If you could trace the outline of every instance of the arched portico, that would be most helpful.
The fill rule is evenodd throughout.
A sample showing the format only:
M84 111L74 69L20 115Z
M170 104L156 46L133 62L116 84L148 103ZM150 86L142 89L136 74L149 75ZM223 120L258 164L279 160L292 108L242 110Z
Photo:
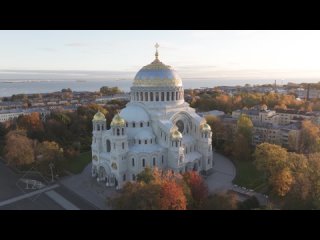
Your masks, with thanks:
M99 182L105 182L107 187L116 187L118 184L118 182L115 175L112 172L109 166L105 165L100 165L98 169L97 180Z

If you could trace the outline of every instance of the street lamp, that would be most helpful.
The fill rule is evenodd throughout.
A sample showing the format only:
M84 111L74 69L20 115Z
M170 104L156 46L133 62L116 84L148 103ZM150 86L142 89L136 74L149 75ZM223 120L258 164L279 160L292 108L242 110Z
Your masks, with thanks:
M50 167L52 179L51 180L52 184L54 182L53 171L54 164L51 162L50 161L49 167Z

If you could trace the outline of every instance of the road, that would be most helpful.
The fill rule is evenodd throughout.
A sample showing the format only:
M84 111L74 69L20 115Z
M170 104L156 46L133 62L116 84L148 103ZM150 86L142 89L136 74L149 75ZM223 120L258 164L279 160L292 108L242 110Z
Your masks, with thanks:
M255 196L258 200L261 205L266 205L268 202L268 198L262 194L255 192L252 190L246 189L239 186L235 186L232 182L236 175L236 169L234 165L231 160L224 156L218 153L213 152L213 156L214 164L213 168L214 170L212 174L205 179L208 185L209 192L214 193L221 192L225 192L229 190L238 193L240 200L245 200L246 195L248 199L251 196Z
M76 209L85 209L90 210L97 209L96 207L72 192L60 184L56 183L52 185L46 185L45 187L38 189L31 189L31 187L26 188L26 184L20 181L21 178L26 178L23 175L16 173L3 162L0 159L0 209L7 210L53 210Z
M88 201L97 208L107 210L111 209L107 204L107 198L115 195L117 191L113 188L107 188L104 183L98 183L95 178L91 178L91 163L85 167L82 173L75 175L69 176L61 180L61 184L81 197Z
M206 180L210 192L218 192L227 190L231 188L233 184L232 183L232 182L236 175L236 170L234 164L226 157L222 155L215 152L213 152L213 158L214 164L213 168L214 170L212 174L206 178Z

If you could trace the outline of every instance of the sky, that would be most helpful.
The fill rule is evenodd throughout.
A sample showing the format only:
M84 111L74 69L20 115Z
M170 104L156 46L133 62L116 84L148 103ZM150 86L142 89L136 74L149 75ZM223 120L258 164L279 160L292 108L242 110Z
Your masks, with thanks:
M78 31L70 30L7 31L0 30L0 74L23 74L28 71L38 75L42 71L60 72L61 77L67 71L75 76L83 71L103 71L116 73L117 76L130 77L136 73L141 67L153 61L155 50L154 46L157 41L160 45L159 52L159 58L163 62L174 67L183 78L259 79L277 79L282 80L299 79L304 80L315 79L320 82L320 31L242 31L226 31L219 30L213 31L163 31L159 30L155 31L145 30L141 31L125 30Z

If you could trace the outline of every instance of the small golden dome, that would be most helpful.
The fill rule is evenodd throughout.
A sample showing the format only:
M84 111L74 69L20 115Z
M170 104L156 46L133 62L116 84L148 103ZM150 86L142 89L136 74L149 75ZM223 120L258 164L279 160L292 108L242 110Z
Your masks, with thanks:
M118 114L116 114L113 119L110 125L113 126L117 126L124 127L125 125L125 120Z
M106 120L104 114L101 112L99 111L94 115L93 120L94 121L101 121Z
M184 137L183 136L178 130L174 130L176 131L173 131L171 135L173 141L174 140L180 140Z
M207 132L211 131L211 128L209 124L205 123L206 124L201 125L201 131Z

